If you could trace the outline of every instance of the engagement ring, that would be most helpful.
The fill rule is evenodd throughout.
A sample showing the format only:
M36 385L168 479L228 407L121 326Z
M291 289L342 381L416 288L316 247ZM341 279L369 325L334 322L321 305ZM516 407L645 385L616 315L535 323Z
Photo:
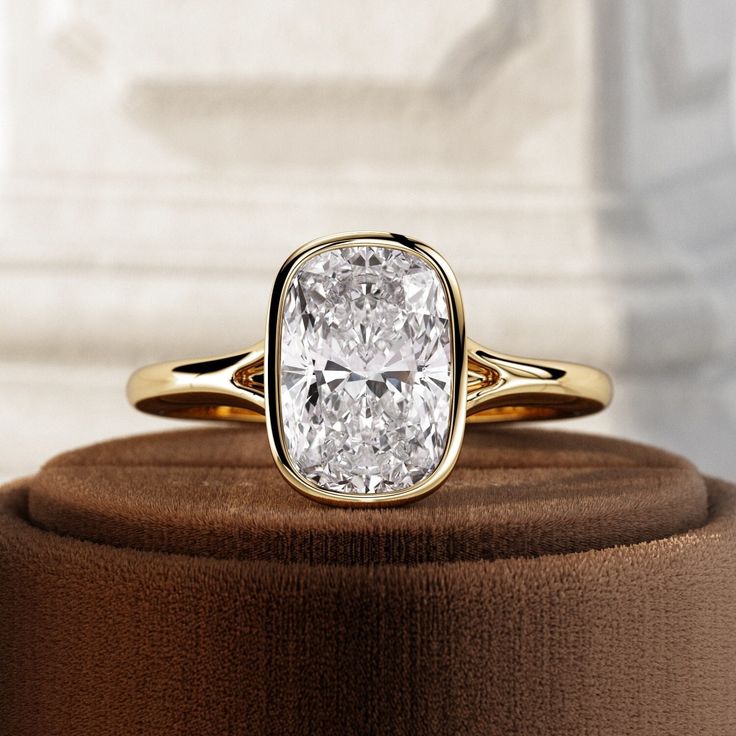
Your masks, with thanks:
M156 364L136 371L128 382L128 400L140 410L161 416L265 422L275 464L292 487L314 500L336 505L386 506L415 500L437 489L449 475L459 455L466 422L502 422L572 417L598 412L609 404L612 393L610 378L600 370L579 364L525 359L499 353L466 339L464 315L459 287L448 264L431 246L394 233L363 232L337 235L312 241L291 254L277 275L271 297L265 341L237 353L221 357Z

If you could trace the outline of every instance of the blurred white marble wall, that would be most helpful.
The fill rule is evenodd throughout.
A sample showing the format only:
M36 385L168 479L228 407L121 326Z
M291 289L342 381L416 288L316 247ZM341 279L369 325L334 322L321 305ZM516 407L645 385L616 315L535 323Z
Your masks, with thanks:
M144 0L1 0L0 9L0 397L0 477L29 472L52 452L105 437L177 425L133 413L122 393L128 372L142 362L225 352L260 338L272 274L290 250L312 237L342 230L383 229L406 232L438 246L454 265L463 288L472 336L507 352L586 361L611 369L619 390L609 413L560 425L645 439L688 454L710 472L736 477L736 158L734 140L734 0L497 0L374 2L355 0L289 0L149 3Z

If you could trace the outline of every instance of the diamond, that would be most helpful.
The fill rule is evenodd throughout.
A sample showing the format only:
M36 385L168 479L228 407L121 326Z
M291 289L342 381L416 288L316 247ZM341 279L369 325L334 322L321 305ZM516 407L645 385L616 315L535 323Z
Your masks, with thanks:
M412 487L435 472L444 454L449 435L453 371L451 324L445 287L435 267L414 252L386 246L351 245L315 253L299 266L284 292L280 338L279 389L283 441L291 463L299 474L326 490L348 494L379 494Z

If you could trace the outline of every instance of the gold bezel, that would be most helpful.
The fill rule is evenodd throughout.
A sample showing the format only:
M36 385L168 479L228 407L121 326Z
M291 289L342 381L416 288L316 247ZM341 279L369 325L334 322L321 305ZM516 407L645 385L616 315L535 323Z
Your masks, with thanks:
M298 491L312 500L338 506L377 507L401 504L416 500L436 490L447 478L456 462L461 448L466 416L467 362L464 312L459 288L453 272L442 256L429 246L419 241L396 234L385 232L355 232L329 236L311 241L298 249L287 259L279 271L275 280L269 307L265 346L265 406L269 442L275 463L284 478ZM445 291L450 319L452 367L452 379L450 417L447 442L443 456L433 472L417 484L397 491L378 494L346 494L322 488L304 476L293 466L284 442L280 395L280 349L284 299L287 289L298 270L307 260L321 252L359 245L376 245L410 252L422 258L437 274Z

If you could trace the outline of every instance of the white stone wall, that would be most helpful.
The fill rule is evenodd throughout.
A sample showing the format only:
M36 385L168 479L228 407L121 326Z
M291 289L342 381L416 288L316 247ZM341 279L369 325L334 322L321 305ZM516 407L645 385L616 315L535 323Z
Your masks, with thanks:
M387 229L411 234L438 246L454 266L462 285L472 337L506 352L587 361L612 370L619 390L613 407L601 416L558 425L644 439L686 453L711 472L736 478L736 153L734 144L736 3L731 0L472 0L459 4L433 1L292 0L153 3L142 0L6 0L0 3L0 397L0 477L27 473L55 451L111 436L183 425L139 415L126 406L123 388L128 373L142 362L230 351L262 337L267 293L275 270L292 248L313 237L342 230Z

